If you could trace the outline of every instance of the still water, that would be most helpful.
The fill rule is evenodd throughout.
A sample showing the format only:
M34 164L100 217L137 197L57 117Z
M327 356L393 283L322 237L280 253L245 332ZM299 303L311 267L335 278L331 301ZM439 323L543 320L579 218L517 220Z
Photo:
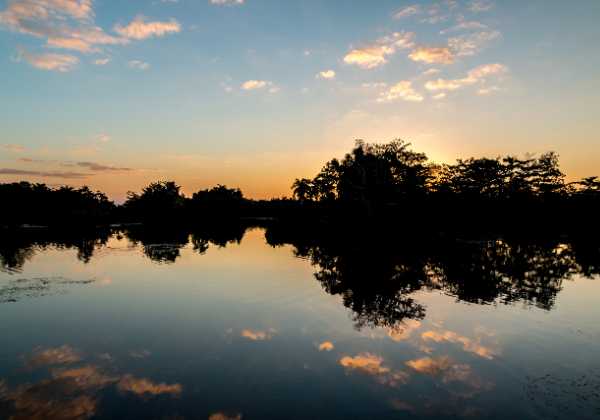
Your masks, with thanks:
M506 244L502 240L465 242L428 252L415 251L410 244L397 252L381 253L373 243L352 251L346 246L284 243L257 227L226 239L202 238L185 233L168 238L115 231L93 241L45 241L2 245L0 280L0 419L326 419L451 418L600 419L600 288L597 253L575 252L575 246L558 241L543 245Z

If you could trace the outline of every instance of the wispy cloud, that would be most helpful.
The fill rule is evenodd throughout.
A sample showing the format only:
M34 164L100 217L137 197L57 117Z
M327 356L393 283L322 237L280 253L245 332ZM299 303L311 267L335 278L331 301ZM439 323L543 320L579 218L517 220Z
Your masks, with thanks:
M451 50L447 47L433 47L421 46L416 48L409 54L409 58L414 61L419 62L424 62L430 64L434 63L439 64L452 64L454 61L454 55Z
M364 47L352 49L344 58L344 63L354 65L366 69L372 69L387 63L387 57L393 54L398 50L412 48L414 45L414 40L415 34L411 32L397 32L388 36L381 38L374 43Z
M377 100L379 102L390 102L398 100L402 100L412 102L420 102L424 99L422 95L415 91L412 85L411 81L405 80L392 86L387 90L381 94Z
M77 167L89 169L90 171L97 172L129 172L135 170L127 167L118 167L100 164L93 162L88 162L82 161L84 162L66 162L62 164L62 166L69 167Z
M144 71L149 69L150 68L150 64L146 62L139 60L132 60L128 62L128 67L129 67L133 69Z
M265 331L257 330L246 329L241 332L241 336L252 341L264 341L272 339L276 332L273 328Z
M435 92L438 91L454 91L464 87L484 82L490 77L496 76L500 76L508 72L508 68L502 64L496 63L494 64L488 64L479 66L468 72L466 77L458 79L439 79L426 82L425 87L427 90Z
M421 12L421 6L417 4L412 5L406 6L394 13L393 18L396 19L402 19L407 17L412 16Z
M76 179L88 178L90 174L74 172L47 171L33 171L16 169L8 168L0 168L0 175L5 175L24 176L46 178L53 178Z
M477 33L468 34L450 38L448 42L449 47L455 55L459 57L464 56L471 56L477 54L495 40L499 39L502 34L498 31L485 31Z
M464 351L471 353L486 359L492 359L496 356L496 352L492 349L483 345L477 341L464 336L460 335L455 332L451 331L435 332L437 331L427 331L422 334L422 339L425 341L433 341L437 343L444 342L454 343L462 345Z
M169 21L147 21L144 16L137 16L132 22L125 26L117 25L114 28L117 33L124 37L129 39L142 40L154 37L162 37L169 34L181 32L181 25L174 18Z
M243 5L245 2L245 0L210 0L210 3L214 5Z
M470 2L468 6L469 10L475 13L479 13L484 12L491 10L494 6L494 2L487 0L474 0Z
M94 24L94 12L92 6L92 0L14 0L8 2L6 9L0 12L0 25L13 31L39 38L45 39L48 47L74 50L85 53L99 52L97 45L111 45L127 43L126 40L108 34Z
M4 145L0 145L0 148L9 152L14 153L20 153L25 151L26 149L24 146L16 144L2 144Z
M18 61L24 60L32 66L38 69L49 71L63 72L68 72L74 69L79 64L79 60L76 56L64 54L46 53L37 54L31 53L23 49L19 49L17 60Z
M275 93L279 92L280 88L276 86L273 82L269 81L261 80L248 80L241 85L241 89L247 91L252 91L257 90L268 89L269 93Z
M316 78L326 80L331 80L335 79L336 75L336 72L332 70L325 70L327 71L322 71L317 74Z

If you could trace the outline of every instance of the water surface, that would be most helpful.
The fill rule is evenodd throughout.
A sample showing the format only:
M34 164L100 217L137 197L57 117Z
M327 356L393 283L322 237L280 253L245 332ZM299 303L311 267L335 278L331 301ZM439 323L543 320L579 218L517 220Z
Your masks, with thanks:
M186 233L111 232L91 239L28 241L2 244L0 280L0 417L17 419L78 418L119 419L249 419L484 418L598 418L600 412L600 294L597 253L560 240L541 243L508 243L502 240L456 241L453 246L382 245L373 245L285 243L259 228L224 234L197 235Z

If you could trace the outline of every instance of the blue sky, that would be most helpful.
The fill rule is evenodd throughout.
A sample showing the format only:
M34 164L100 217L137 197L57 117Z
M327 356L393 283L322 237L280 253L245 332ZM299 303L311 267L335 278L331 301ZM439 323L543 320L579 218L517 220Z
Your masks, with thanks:
M175 1L5 0L0 2L0 182L22 179L53 184L86 184L108 191L111 196L121 200L127 190L136 190L151 180L173 178L189 192L218 182L242 187L248 195L258 197L287 194L293 178L312 175L326 159L344 154L357 138L380 142L402 137L438 162L475 155L522 154L555 150L561 155L563 168L572 178L600 173L599 70L600 4L597 0L561 1L495 1L481 0L425 2L390 0L369 1L181 0Z

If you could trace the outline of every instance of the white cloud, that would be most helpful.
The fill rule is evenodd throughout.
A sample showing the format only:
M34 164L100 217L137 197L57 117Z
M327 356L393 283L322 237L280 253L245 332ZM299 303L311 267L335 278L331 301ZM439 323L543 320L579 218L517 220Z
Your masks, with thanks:
M398 100L402 100L412 102L420 102L424 99L422 95L414 90L410 81L404 80L392 86L384 92L382 92L377 100L379 102L390 102Z
M137 16L131 23L126 26L116 25L114 30L122 36L129 39L142 40L154 37L161 37L169 34L181 32L181 25L174 19L162 22L160 21L146 21L146 18L142 16Z
M497 86L488 86L490 87L486 87L480 88L477 92L477 94L483 96L489 95L500 91L501 89Z
M451 38L448 41L449 47L456 56L471 56L477 54L493 41L501 37L501 33L498 31L485 31L472 34L463 35Z
M440 73L440 70L435 68L431 68L425 71L424 71L422 75L425 76L429 76Z
M453 91L461 89L463 87L485 82L490 77L494 76L498 77L508 72L508 68L501 64L496 63L494 64L488 64L479 66L468 72L466 77L459 79L439 79L427 82L425 86L426 89L433 92L444 91Z
M130 68L144 71L149 69L150 68L150 64L139 60L132 60L127 63Z
M98 59L94 60L94 64L99 66L103 66L108 64L111 60L110 58L101 58L103 59Z
M321 72L317 74L316 78L321 79L327 80L331 80L335 79L336 75L336 72L332 70L328 70L324 71L321 71Z
M441 31L440 32L442 35L453 32L457 32L463 30L479 30L486 29L489 27L482 23L477 21L473 21L459 20L460 21L450 28L448 28Z
M7 8L0 12L0 26L4 26L10 30L35 37L45 39L47 47L73 50L85 53L99 52L97 45L113 45L126 43L126 40L107 34L93 22L94 14L91 0L14 0L7 3Z
M401 19L417 14L421 12L421 6L417 4L407 6L401 9L394 13L393 18L396 19Z
M49 53L35 54L30 53L20 48L17 60L18 61L24 60L32 66L38 69L49 71L68 72L72 70L79 64L79 60L77 57L70 55Z
M397 32L388 36L381 38L371 45L351 50L343 59L346 64L356 65L365 69L373 69L387 63L387 56L394 54L397 50L411 48L414 46L414 40L415 34L411 32Z
M491 1L487 0L474 0L470 2L468 7L470 11L474 12L475 13L485 12L491 10L494 6L494 5Z
M248 91L253 90L257 90L262 89L273 84L269 81L259 80L248 80L242 84L241 88Z
M279 92L281 89L272 82L263 80L248 80L241 85L241 89L247 91L251 91L258 90L267 89L268 92L273 94Z
M243 5L245 1L243 0L210 0L210 4L217 5Z
M424 62L430 64L434 63L441 64L450 64L454 62L454 55L451 50L447 47L433 47L421 46L416 48L409 54L409 58L414 61L419 62Z

